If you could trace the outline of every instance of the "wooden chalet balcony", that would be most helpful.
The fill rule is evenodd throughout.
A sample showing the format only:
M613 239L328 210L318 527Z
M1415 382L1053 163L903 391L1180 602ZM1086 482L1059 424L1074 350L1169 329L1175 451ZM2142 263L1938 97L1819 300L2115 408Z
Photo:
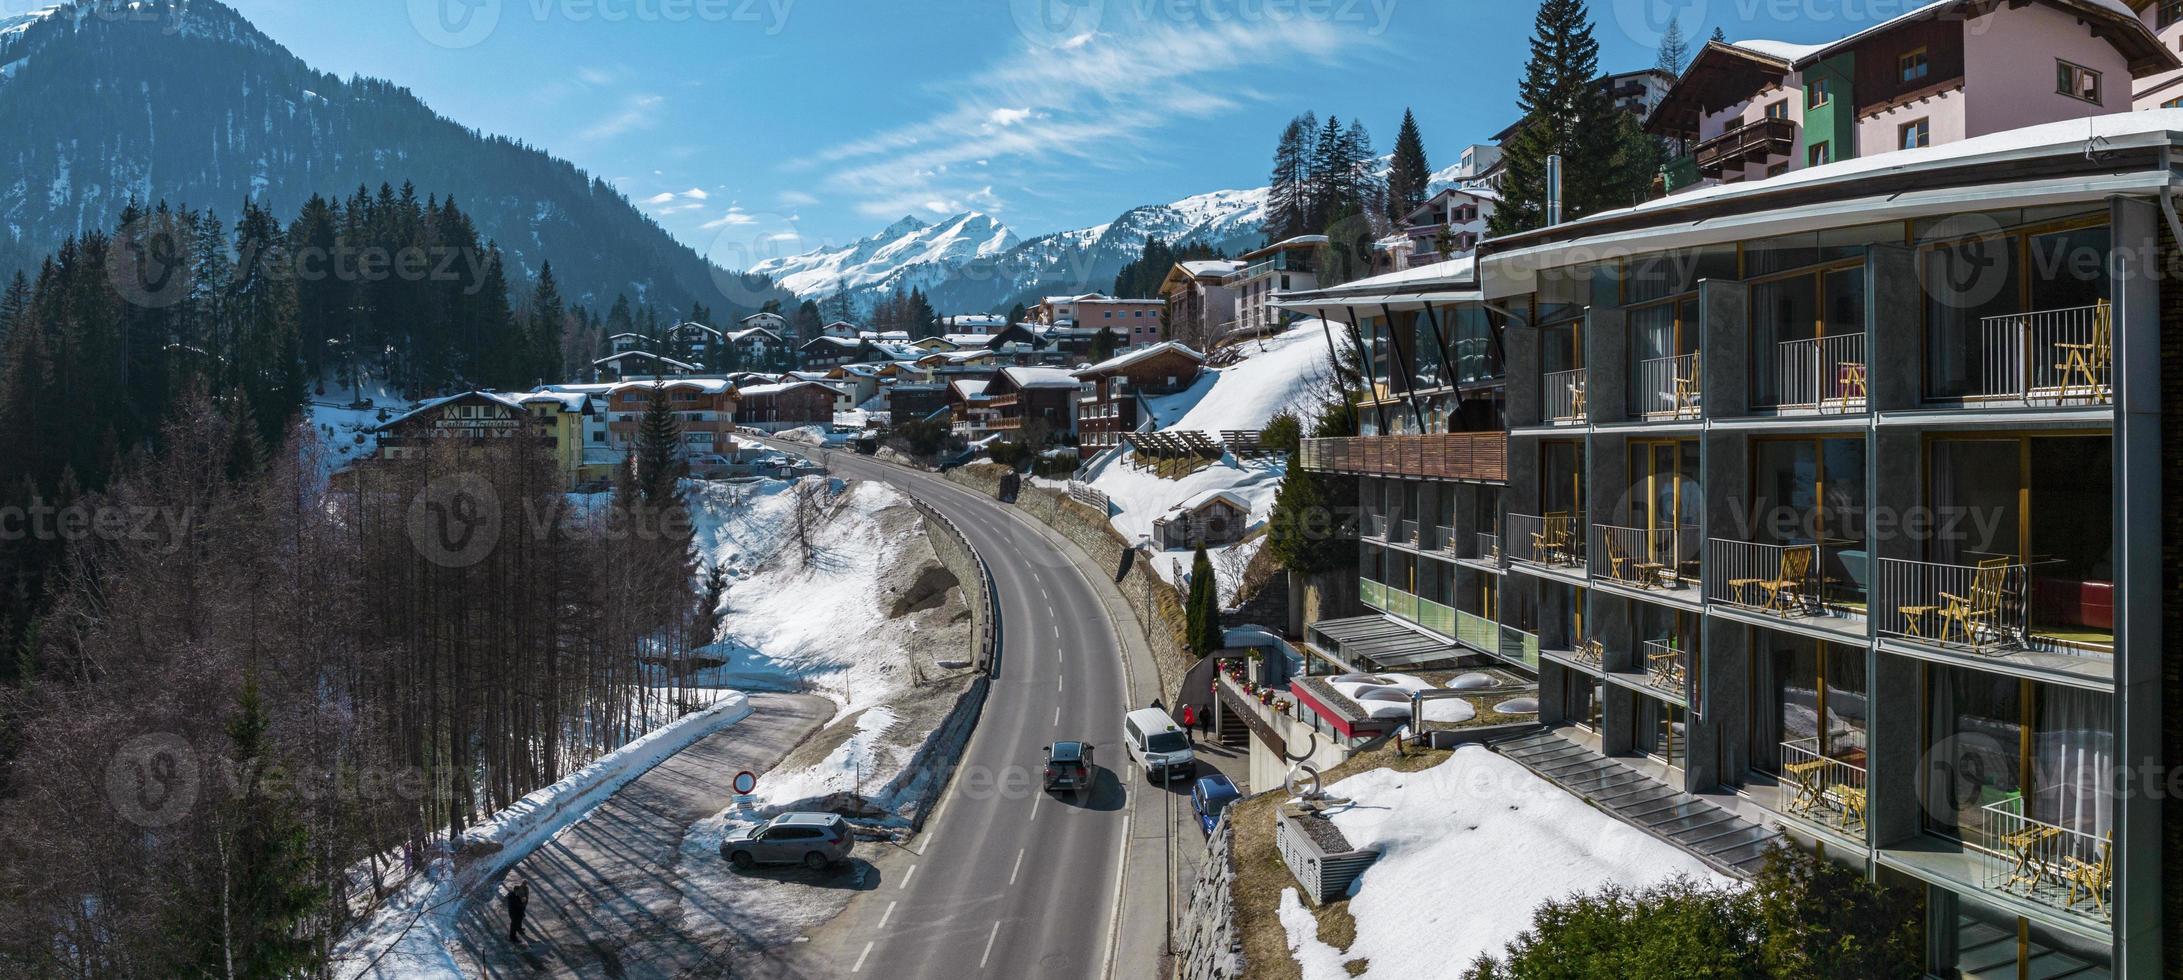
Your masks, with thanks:
M1468 432L1413 435L1397 435L1303 440L1300 455L1303 468L1317 472L1483 482L1506 482L1507 436L1500 432Z
M1787 157L1793 149L1798 124L1789 119L1765 118L1727 131L1698 145L1693 155L1699 170L1706 176L1718 177L1724 168L1739 167L1777 157Z

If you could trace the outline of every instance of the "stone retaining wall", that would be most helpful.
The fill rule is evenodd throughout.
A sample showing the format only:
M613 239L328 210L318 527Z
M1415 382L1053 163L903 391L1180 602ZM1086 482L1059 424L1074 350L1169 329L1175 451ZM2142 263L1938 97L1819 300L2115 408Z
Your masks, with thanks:
M1180 980L1232 980L1245 974L1241 943L1236 921L1233 890L1236 875L1233 857L1233 830L1229 821L1222 819L1209 843L1207 854L1191 881L1188 902L1177 925L1178 956L1177 969Z

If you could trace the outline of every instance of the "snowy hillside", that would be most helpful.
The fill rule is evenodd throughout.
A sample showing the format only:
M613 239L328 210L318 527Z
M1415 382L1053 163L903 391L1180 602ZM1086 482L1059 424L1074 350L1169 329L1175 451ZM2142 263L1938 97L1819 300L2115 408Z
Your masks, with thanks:
M1280 334L1246 346L1246 359L1228 367L1210 370L1189 389L1175 395L1148 400L1158 431L1205 431L1217 437L1222 430L1257 430L1284 410L1308 421L1315 413L1330 363L1329 323L1309 319ZM1109 520L1125 540L1136 541L1151 533L1153 522L1177 507L1216 492L1232 492L1248 503L1251 513L1250 531L1255 534L1266 522L1286 468L1283 460L1239 459L1231 454L1179 479L1166 479L1151 471L1133 468L1126 453L1101 458L1084 478L1108 497L1115 509ZM1220 573L1223 601L1231 601L1242 569L1261 544L1263 537L1209 550ZM1178 552L1155 561L1155 570L1172 581L1175 559L1188 565L1188 556ZM1346 349L1348 339L1338 330L1330 332L1335 342Z
M770 259L756 265L749 271L773 277L780 285L806 298L821 298L846 289L867 300L901 289L929 288L972 261L997 256L1017 246L1020 240L1000 222L980 212L965 212L933 225L909 215L878 233L845 246L819 248L799 255Z

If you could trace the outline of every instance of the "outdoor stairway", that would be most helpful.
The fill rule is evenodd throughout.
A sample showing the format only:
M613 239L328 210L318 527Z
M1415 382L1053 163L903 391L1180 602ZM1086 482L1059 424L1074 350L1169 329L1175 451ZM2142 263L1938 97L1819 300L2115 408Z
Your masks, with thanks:
M1243 749L1248 747L1250 739L1250 730L1241 716L1232 711L1223 711L1216 715L1215 739L1222 746L1234 749Z
M1539 732L1496 741L1489 747L1596 806L1695 855L1723 873L1747 880L1757 874L1767 848L1783 839L1781 834L1739 817L1715 805L1674 790L1629 767L1552 732Z

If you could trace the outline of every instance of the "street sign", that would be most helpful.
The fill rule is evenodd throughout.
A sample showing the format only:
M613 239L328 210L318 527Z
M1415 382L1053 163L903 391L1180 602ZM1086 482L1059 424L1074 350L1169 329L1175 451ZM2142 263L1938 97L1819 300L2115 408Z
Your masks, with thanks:
M738 796L748 796L754 793L757 779L755 774L747 770L738 773L734 778L732 786Z

